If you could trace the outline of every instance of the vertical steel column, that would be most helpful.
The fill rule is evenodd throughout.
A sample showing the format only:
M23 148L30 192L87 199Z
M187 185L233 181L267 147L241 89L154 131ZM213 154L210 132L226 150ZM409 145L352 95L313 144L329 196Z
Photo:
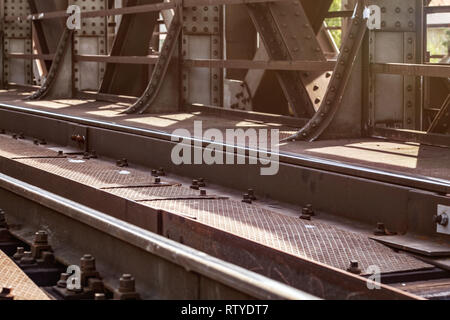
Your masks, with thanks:
M14 83L26 85L31 85L33 80L32 64L32 60L16 59L8 58L7 54L13 53L24 54L32 54L32 26L30 20L21 20L17 19L13 21L3 21L4 26L3 45L3 82L5 86L9 83ZM31 13L29 5L27 1L4 0L3 7L4 17L16 17L29 15Z
M103 55L107 54L107 17L82 18L81 30L75 30L74 43L74 53L77 54ZM91 90L98 91L102 80L105 69L105 63L89 62L83 61L74 63L74 81L76 90L81 91ZM103 10L107 8L106 0L90 0L89 2L82 0L70 0L68 5L76 5L80 6L82 12L94 11L99 10Z
M182 31L182 54L184 59L223 59L223 6L216 5L214 6L196 6L187 8L183 8L182 17L183 28ZM182 71L182 88L184 103L191 104L195 103L207 105L219 106L223 106L223 72L221 69L207 68L184 68Z
M421 34L421 21L417 21L417 12L423 10L418 0L371 0L369 4L378 5L381 9L381 30L372 30L369 35L369 63L421 63L420 45L416 41ZM417 98L418 82L415 77L377 74L370 74L369 85L369 128L379 125L409 129L416 129L420 127L418 114L421 103Z

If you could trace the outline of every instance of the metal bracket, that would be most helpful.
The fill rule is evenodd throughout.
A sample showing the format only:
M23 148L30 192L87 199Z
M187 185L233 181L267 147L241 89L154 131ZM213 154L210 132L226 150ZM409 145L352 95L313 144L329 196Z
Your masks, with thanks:
M437 211L436 222L437 225L436 230L437 233L450 235L450 220L449 222L450 216L450 206L438 205Z

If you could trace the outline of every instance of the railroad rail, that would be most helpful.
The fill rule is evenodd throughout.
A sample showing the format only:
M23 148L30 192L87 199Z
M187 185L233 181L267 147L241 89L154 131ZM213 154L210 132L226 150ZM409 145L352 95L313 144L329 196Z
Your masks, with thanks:
M49 241L57 259L67 265L78 265L81 257L88 253L96 257L96 266L106 287L113 291L119 287L119 280L122 273L132 273L136 280L136 289L142 299L277 299L310 300L316 297L242 268L220 260L178 243L100 212L2 174L0 174L1 202L12 201L16 207L9 206L6 214L11 233L30 244L34 242L34 233L44 225L50 235Z

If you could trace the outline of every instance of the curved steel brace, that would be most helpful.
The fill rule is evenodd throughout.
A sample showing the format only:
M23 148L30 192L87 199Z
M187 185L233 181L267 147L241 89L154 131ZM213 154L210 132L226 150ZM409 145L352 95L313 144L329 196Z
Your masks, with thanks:
M43 99L50 91L55 82L55 79L60 69L62 61L68 45L72 38L73 30L67 29L69 28L65 28L58 44L57 50L47 77L43 85L34 93L30 96L24 99L27 100L36 100Z
M351 21L351 25L345 37L340 55L339 55L335 69L324 99L316 113L308 123L294 135L283 140L284 141L306 140L311 142L317 139L326 129L330 125L341 105L347 84L351 76L354 65L366 31L366 17L364 17L365 4L365 0L359 0L356 7Z
M176 10L176 13L173 18L163 45L160 56L156 64L150 81L142 96L139 98L137 102L126 110L121 113L123 114L130 114L137 113L141 114L150 108L157 96L160 90L176 46L182 27L178 10Z

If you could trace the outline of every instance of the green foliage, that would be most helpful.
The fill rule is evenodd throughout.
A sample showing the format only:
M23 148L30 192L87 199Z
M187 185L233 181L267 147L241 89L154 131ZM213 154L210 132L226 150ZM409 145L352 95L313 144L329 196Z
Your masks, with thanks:
M332 35L338 47L340 47L341 43L341 30L329 30ZM341 18L333 18L331 19L326 19L326 22L329 27L340 27L341 25ZM330 11L340 11L341 9L341 0L334 0L330 8Z

